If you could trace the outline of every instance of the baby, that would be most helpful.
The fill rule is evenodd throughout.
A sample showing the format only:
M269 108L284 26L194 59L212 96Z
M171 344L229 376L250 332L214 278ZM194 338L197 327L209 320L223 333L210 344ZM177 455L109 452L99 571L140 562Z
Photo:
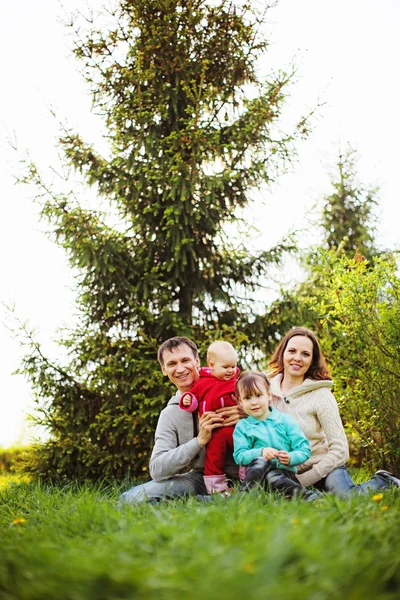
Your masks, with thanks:
M183 394L180 399L180 408L192 412L198 409L200 417L204 412L215 411L220 408L231 406L236 406L236 402L231 398L234 392L239 371L237 367L237 353L230 343L223 341L216 341L209 346L207 354L207 367L200 369L200 377L193 386L190 391ZM204 474L204 480L207 491L210 494L218 492L228 494L228 482L225 472L225 457L228 452L233 452L233 436L234 426L221 427L214 430L211 440L206 447Z

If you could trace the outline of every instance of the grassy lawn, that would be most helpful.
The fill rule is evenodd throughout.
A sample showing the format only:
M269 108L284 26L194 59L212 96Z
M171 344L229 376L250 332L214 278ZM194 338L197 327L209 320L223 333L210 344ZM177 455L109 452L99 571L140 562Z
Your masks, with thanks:
M117 509L118 489L84 486L46 487L24 482L15 482L0 491L0 600L91 600L140 599L175 600L180 598L302 600L344 599L349 600L398 600L400 591L400 495L397 489L378 495L343 501L328 496L319 505L281 499L259 492L226 500L220 497L211 505L192 500Z

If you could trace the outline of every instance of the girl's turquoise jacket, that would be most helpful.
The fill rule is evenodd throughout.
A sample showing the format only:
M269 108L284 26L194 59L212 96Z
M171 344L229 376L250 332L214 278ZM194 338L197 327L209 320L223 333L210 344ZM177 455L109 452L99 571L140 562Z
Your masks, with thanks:
M256 458L262 456L262 448L269 447L287 451L290 456L290 465L284 465L275 458L271 462L279 468L284 468L296 472L296 466L304 462L309 458L311 453L310 444L299 426L291 415L282 413L273 407L269 407L269 416L264 420L259 420L251 416L240 420L236 425L233 436L234 442L234 460L238 465L247 466Z

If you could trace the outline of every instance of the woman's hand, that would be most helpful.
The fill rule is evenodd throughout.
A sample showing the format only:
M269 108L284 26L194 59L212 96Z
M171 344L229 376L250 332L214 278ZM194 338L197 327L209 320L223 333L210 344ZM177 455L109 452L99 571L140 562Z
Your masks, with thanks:
M223 417L219 415L214 412L206 412L199 418L199 433L197 437L197 440L200 446L202 447L206 446L211 439L213 430L220 427L224 424Z
M239 405L237 406L231 406L218 409L216 412L219 415L224 419L223 424L224 427L236 425L240 419L248 416Z
M284 451L278 451L277 456L276 456L280 463L284 464L285 465L289 465L290 463L290 456L288 452Z
M271 460L277 457L278 456L278 452L276 449L269 447L267 447L262 449L262 454L263 458L267 460Z

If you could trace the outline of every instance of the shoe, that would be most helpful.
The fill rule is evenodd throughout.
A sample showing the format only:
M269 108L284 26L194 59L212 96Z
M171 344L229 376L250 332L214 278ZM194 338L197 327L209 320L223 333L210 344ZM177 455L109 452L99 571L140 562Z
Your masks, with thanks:
M215 492L214 494L210 495L196 495L197 500L200 502L208 503L214 501L215 496L216 497L231 498L234 490L230 488L227 488L227 489L221 492Z
M380 476L384 479L385 479L394 486L398 488L400 488L400 479L396 477L392 474L389 472L385 470L379 470L374 474Z
M322 500L322 496L320 493L314 492L316 493L311 493L311 494L303 498L306 502L313 502L317 500Z
M213 497L210 495L204 495L198 494L197 496L196 494L196 499L200 502L206 503L213 502Z

